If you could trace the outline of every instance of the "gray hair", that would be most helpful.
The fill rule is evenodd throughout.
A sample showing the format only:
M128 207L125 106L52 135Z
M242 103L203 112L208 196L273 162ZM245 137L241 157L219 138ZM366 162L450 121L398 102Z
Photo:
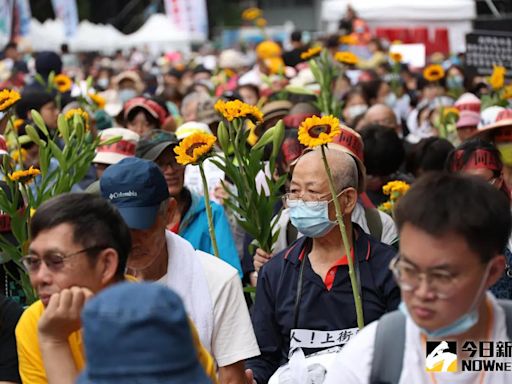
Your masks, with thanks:
M188 105L193 103L197 103L197 107L200 104L204 103L211 102L211 97L206 94L202 92L200 92L194 91L185 96L183 100L182 99L181 109L180 111L182 115L183 113L188 106Z
M357 165L353 157L347 153L341 150L327 148L325 152L327 157L334 183L335 189L339 192L346 188L351 187L358 189L358 174Z

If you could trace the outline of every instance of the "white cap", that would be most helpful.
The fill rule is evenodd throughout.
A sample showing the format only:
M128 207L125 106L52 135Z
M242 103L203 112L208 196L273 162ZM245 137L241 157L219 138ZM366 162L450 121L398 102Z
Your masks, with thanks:
M243 67L246 65L246 61L242 53L236 50L232 49L227 49L222 52L219 57L218 66L223 69L229 68L238 69Z
M176 132L175 132L178 139L181 140L191 135L191 134L199 132L209 134L213 134L208 125L204 123L192 121L183 124L177 128Z
M96 155L93 161L94 163L109 164L109 165L116 164L125 158L135 156L136 147L140 138L138 134L125 128L111 128L103 130L99 133L102 141L121 136L121 140L113 144L106 146L101 144L96 150Z
M491 106L481 111L480 116L480 122L478 126L478 128L486 127L487 126L492 124L496 122L496 119L499 113L505 109L505 108L498 106Z

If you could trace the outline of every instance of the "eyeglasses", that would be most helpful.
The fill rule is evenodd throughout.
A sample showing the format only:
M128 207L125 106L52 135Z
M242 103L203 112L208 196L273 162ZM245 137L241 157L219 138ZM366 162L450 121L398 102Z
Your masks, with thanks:
M322 202L327 201L327 203L331 203L334 199L333 200L331 193L327 194L311 193L305 192L301 194L293 192L283 194L282 198L283 204L288 207L292 207L297 206L299 202L303 202L307 206L313 208L319 206ZM337 194L338 198L346 189L346 188ZM331 199L325 200L330 197Z
M184 168L185 166L180 164L177 162L175 157L173 156L172 156L168 159L159 159L156 163L163 172L168 167L169 167L174 170L180 170Z
M65 261L70 258L79 254L89 252L95 250L99 251L108 248L105 246L92 246L66 255L62 255L57 253L48 254L41 258L37 256L30 254L22 257L21 260L22 263L28 272L32 273L38 271L43 261L50 271L55 272L61 270L64 265Z
M415 267L400 259L400 256L396 256L391 262L389 267L393 274L398 284L403 291L410 292L415 291L419 286L423 277L428 284L430 291L435 292L437 298L442 299L447 299L452 296L456 291L457 279L455 275L447 271L433 271L421 272Z

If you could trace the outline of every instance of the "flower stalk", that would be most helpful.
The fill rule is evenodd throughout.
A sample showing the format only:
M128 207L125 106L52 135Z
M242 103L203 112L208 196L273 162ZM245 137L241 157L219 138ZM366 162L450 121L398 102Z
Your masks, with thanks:
M321 145L322 158L328 178L328 182L333 201L335 207L336 217L343 242L349 268L349 278L350 278L355 305L357 322L358 328L361 329L364 327L364 321L361 297L359 293L360 289L354 270L354 261L352 260L348 238L345 225L343 219L343 215L341 211L341 208L334 185L332 174L326 157L325 149L325 145Z
M206 178L203 167L203 162L200 162L198 166L199 166L200 173L202 181L204 199L206 208L208 223L209 234L211 239L212 245L213 250L216 257L220 257L216 237L213 221L212 209L211 208L209 194L208 186Z

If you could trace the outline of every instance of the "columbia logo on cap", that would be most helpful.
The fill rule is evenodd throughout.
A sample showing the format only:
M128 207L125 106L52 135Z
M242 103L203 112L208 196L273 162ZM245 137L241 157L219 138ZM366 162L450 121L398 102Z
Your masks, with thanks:
M110 193L109 198L111 200L119 198L130 197L137 197L138 195L138 193L134 191L129 191L127 192L118 192Z

